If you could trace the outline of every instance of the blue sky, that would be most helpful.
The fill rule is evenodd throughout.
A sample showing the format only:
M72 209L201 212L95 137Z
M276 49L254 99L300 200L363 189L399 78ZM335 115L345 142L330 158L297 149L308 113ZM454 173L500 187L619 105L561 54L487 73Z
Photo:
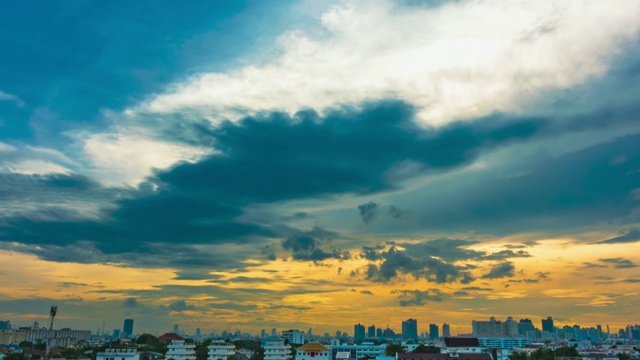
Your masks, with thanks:
M257 1L211 2L16 2L5 4L0 19L0 141L0 259L9 265L0 275L4 284L1 316L20 324L45 317L48 303L59 303L63 321L70 326L92 328L107 308L115 317L136 317L141 331L162 332L177 322L213 329L231 321L244 330L278 327L348 329L357 322L382 325L390 313L396 322L416 316L422 324L450 322L456 331L466 332L472 318L518 316L536 319L555 314L568 323L621 325L638 312L640 167L638 6L629 2L523 2L518 5L487 1L291 1L272 3ZM375 309L380 318L363 309L363 303Z

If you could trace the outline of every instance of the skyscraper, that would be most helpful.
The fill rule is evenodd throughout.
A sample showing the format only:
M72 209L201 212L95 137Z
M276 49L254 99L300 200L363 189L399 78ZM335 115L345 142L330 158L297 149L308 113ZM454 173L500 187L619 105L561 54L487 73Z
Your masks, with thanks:
M526 336L528 332L536 330L531 320L526 318L524 319L520 319L519 323L518 324L518 328L519 334L524 335Z
M439 337L439 330L437 325L435 324L430 324L429 327L429 338L432 340L438 339Z
M405 340L413 339L417 339L418 337L417 324L417 320L411 318L407 320L402 322L402 333Z
M450 329L450 325L445 323L443 323L442 328L443 336L446 337L450 337L451 335Z
M359 323L354 325L354 340L357 341L361 341L365 339L365 326Z
M376 329L375 325L372 325L368 327L367 336L369 338L375 338L376 336Z
M550 316L546 318L548 319L542 319L542 331L546 331L550 333L556 332L555 331L555 329L553 320L551 316Z
M133 333L134 320L132 319L126 319L124 320L123 331L123 337L132 337Z

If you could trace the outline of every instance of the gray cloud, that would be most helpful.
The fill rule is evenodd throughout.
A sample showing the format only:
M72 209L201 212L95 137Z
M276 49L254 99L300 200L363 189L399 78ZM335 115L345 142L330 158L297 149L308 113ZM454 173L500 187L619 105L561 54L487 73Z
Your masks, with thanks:
M605 240L597 242L597 244L608 244L627 243L636 242L640 241L640 228L632 228L624 234Z
M369 202L358 206L358 210L363 222L366 224L368 224L376 218L378 213L378 205L373 202Z
M195 306L187 304L185 300L179 300L169 304L168 309L172 311L181 312L188 310L195 310Z
M609 264L613 265L615 269L621 269L634 268L639 266L630 260L622 258L602 258L598 260L600 261Z
M123 306L126 308L136 308L138 305L137 299L133 297L130 297L124 300Z
M441 302L450 295L444 293L438 289L430 289L425 291L417 290L393 290L391 294L399 294L399 304L404 307L409 306L418 306L426 304L429 302Z
M490 279L494 279L508 277L513 277L514 275L515 266L510 262L506 262L493 266L488 273L482 276L482 278Z

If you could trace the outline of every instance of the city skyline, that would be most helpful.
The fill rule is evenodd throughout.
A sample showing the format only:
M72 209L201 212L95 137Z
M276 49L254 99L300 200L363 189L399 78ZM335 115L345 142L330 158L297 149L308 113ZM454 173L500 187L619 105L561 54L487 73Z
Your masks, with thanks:
M18 324L45 323L50 305L59 305L55 326L88 329L121 327L125 318L135 320L134 332L160 333L176 324L203 329L235 328L252 333L273 328L353 331L356 324L401 330L403 320L418 319L418 333L429 332L429 324L449 324L452 334L469 333L472 319L489 317L540 320L552 316L556 326L579 324L624 328L640 309L640 3L627 0L558 2L551 1L327 0L153 2L77 2L9 2L0 13L0 46L6 54L0 61L0 317Z

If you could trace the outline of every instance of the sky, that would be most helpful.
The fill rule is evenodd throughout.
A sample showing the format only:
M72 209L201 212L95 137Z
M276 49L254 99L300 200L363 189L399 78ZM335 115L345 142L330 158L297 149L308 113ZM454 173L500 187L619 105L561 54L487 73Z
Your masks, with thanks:
M610 325L612 331L640 321L640 53L640 2L623 0L589 1L286 0L282 1L27 1L4 2L0 16L0 289L0 318L16 325L46 324L50 305L59 305L55 326L94 330L121 328L124 318L135 318L134 332L162 334L177 324L188 333L230 330L256 333L265 328L312 330L317 334L339 330L352 334L355 323L401 330L401 321L415 317L420 333L431 324L450 323L453 334L471 332L471 319L530 318L539 328L541 319L552 315L558 325Z

